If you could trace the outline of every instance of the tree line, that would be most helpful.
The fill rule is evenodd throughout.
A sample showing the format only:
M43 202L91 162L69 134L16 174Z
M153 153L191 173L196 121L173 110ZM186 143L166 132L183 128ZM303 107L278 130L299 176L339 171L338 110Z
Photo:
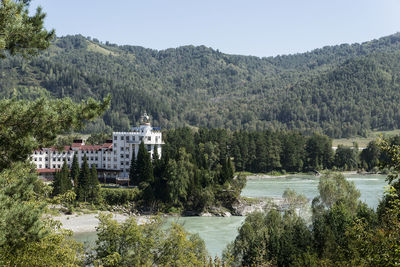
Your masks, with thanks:
M105 44L90 38L79 35L56 38L50 48L37 57L27 60L17 56L4 58L0 62L0 96L33 99L40 97L58 98L69 97L76 101L89 97L100 99L109 93L113 96L111 107L102 117L91 123L83 130L87 133L105 132L113 130L128 130L137 124L144 110L152 114L154 124L168 129L188 126L253 131L274 130L298 130L306 134L320 132L335 138L359 135L364 136L371 130L384 130L400 128L400 110L396 100L399 96L399 84L398 73L400 69L400 34L396 34L361 44L331 46L301 54L264 58L230 55L202 46L187 46L159 51L141 47Z

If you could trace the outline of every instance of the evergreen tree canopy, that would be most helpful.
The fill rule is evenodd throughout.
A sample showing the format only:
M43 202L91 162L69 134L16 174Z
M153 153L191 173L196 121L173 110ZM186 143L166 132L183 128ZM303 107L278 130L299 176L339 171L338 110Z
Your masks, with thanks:
M85 121L90 120L103 113L110 103L110 97L107 97L102 104L91 99L77 104L68 99L50 100L43 98L31 101L12 99L6 99L0 100L0 171L9 166L13 162L22 161L26 160L33 150L39 147L44 147L52 145L55 141L57 135L71 129L80 129Z
M17 0L2 0L0 4L0 27L1 31L0 38L0 57L4 58L9 53L12 55L19 54L26 56L30 56L38 54L39 51L48 48L52 39L55 37L54 30L48 31L43 27L45 15L42 11L40 7L37 9L35 15L29 17L29 4L30 0L19 1Z

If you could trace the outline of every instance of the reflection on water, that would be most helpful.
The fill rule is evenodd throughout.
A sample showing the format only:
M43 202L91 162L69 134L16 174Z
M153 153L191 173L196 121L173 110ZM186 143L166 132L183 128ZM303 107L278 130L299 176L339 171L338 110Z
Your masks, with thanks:
M167 219L167 225L175 222L183 225L186 230L192 233L198 233L205 242L210 255L214 256L216 255L221 256L223 249L236 237L238 229L244 220L244 217L233 216L234 217L171 217ZM242 193L242 196L251 197L275 197L280 198L285 190L289 188L294 190L298 193L303 194L311 201L314 197L318 195L318 186L319 178L315 176L301 175L291 175L286 177L265 179L261 178L248 180L247 184ZM384 188L387 184L385 181L386 176L380 175L359 175L353 174L351 175L345 175L348 180L354 182L356 186L361 192L361 200L365 202L371 207L376 208L385 190ZM95 233L82 233L74 235L74 238L79 241L94 245L96 237Z

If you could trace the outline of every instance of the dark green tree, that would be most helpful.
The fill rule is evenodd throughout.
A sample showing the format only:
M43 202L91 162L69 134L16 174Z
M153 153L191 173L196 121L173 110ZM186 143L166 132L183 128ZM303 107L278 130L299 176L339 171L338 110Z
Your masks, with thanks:
M144 189L144 188L149 186L154 182L153 169L151 160L149 152L146 150L143 140L139 146L139 148L137 158L135 166L134 184L138 186L139 186L140 189Z
M86 155L84 155L83 162L80 171L78 179L77 195L77 199L80 201L84 201L85 202L89 199L90 188L91 172L88 164Z
M373 141L369 142L366 148L361 151L360 157L361 163L365 163L368 171L372 170L374 168L379 166L379 161L381 154L381 150L377 142L376 141Z
M88 188L89 189L88 200L89 200L93 203L94 202L99 202L100 200L100 187L99 182L98 175L95 164L91 165L90 176Z
M52 194L53 196L66 193L67 191L72 189L72 184L69 173L69 169L66 161L64 158L64 162L62 168L59 172L56 172L53 184L53 190Z
M2 113L0 117L0 170L6 168L13 162L22 161L26 160L33 150L39 147L45 147L54 144L57 135L71 129L80 129L85 121L90 120L103 113L110 103L110 97L104 99L104 103L99 103L90 98L88 101L77 104L70 99L62 99L52 100L41 98L34 101L11 99L0 100L0 109Z
M73 183L75 189L75 193L77 193L78 185L78 179L80 172L79 161L78 163L77 153L74 153L73 159L71 167L70 175L70 179L74 182Z
M43 27L44 23L45 13L43 13L40 7L36 10L36 14L32 16L29 16L29 4L30 0L20 1L5 0L0 2L0 17L2 18L0 22L0 28L2 29L2 33L0 37L0 57L5 57L7 52L11 54L11 55L20 54L24 56L32 56L38 54L40 50L43 50L49 47L50 41L54 38L55 34L54 30L48 31Z
M131 186L132 185L137 185L138 179L136 175L137 170L136 169L136 162L135 149L132 149L132 153L130 166L129 177Z
M306 168L312 170L319 170L331 167L331 164L333 159L332 140L327 136L318 134L314 134L308 138L306 145L306 151L307 163Z
M354 148L343 146L344 145L339 145L336 150L335 152L334 161L334 166L342 170L352 170L357 168L359 159L358 158L358 147L352 147Z

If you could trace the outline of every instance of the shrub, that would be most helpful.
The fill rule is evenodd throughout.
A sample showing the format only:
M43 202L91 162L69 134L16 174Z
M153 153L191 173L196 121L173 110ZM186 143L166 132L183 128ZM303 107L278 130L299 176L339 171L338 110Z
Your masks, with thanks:
M105 203L109 205L122 205L131 202L135 201L139 191L137 188L130 189L126 189L116 188L115 189L111 188L102 188L101 191L101 195Z

